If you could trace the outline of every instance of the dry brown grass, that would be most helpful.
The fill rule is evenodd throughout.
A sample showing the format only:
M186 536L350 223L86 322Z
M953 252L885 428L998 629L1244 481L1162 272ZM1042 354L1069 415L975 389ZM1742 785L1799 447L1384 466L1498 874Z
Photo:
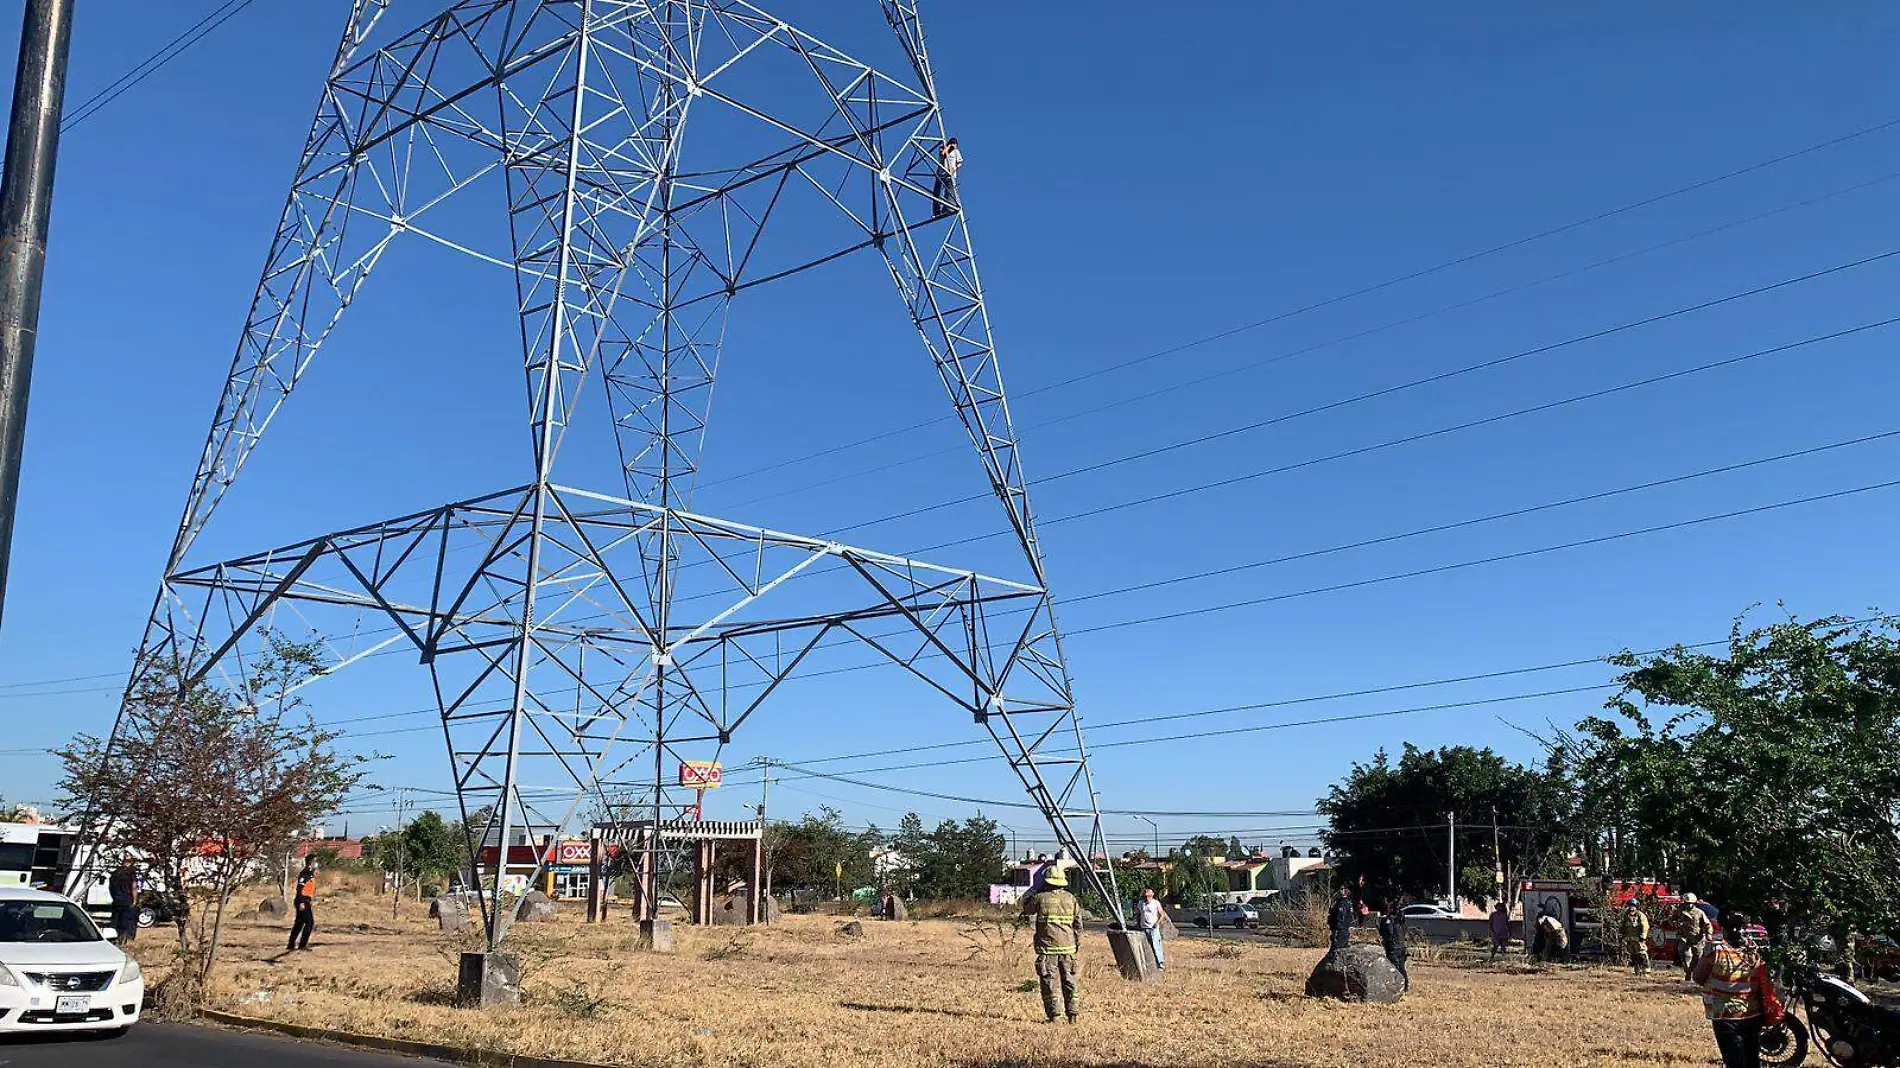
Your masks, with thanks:
M1300 993L1316 952L1251 945L1236 952L1187 938L1169 944L1170 970L1156 983L1137 987L1118 979L1100 934L1091 935L1083 964L1084 1018L1076 1027L1043 1025L1026 954L984 931L964 938L969 921L865 923L863 938L840 937L833 917L808 915L737 936L733 930L678 927L678 951L664 956L640 954L623 910L607 925L587 926L571 911L554 924L518 925L529 1004L511 1013L453 1009L454 945L410 902L392 922L386 898L320 899L313 952L281 956L284 925L237 923L216 982L220 1008L302 1024L620 1065L687 1066L772 1065L776 1068L1069 1066L1205 1068L1380 1068L1711 1064L1714 1052L1695 999L1681 983L1604 970L1414 964L1414 993L1397 1007L1307 1001ZM159 963L167 946L151 931L139 944L140 956Z

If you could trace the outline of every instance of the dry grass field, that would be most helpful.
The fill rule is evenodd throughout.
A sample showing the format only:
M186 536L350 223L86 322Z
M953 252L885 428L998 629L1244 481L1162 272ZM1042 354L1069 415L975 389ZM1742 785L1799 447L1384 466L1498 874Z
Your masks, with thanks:
M763 930L677 926L679 948L668 956L637 953L625 914L593 927L566 909L555 923L516 925L528 1004L516 1011L474 1012L451 1007L457 944L439 933L421 905L407 901L394 921L386 897L321 898L311 953L281 954L285 923L245 921L234 924L215 985L217 1006L248 1015L362 1033L445 1042L612 1065L671 1066L771 1065L775 1068L1069 1066L1376 1068L1712 1064L1717 1061L1695 997L1663 968L1646 981L1609 969L1414 963L1414 992L1398 1007L1307 1001L1300 992L1317 951L1174 941L1167 974L1158 982L1137 986L1118 979L1101 936L1093 936L1084 959L1084 1018L1078 1026L1043 1024L1026 936L969 921L865 922L861 939L842 936L836 918L798 915ZM168 950L164 931L148 931L136 944L140 956L157 965Z

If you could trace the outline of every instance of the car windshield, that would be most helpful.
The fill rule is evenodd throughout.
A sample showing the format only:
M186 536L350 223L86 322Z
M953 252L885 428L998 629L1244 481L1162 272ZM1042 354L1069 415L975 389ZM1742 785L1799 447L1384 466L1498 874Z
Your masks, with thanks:
M67 943L100 941L101 937L97 929L79 908L69 902L57 901L11 900L0 902L0 943Z

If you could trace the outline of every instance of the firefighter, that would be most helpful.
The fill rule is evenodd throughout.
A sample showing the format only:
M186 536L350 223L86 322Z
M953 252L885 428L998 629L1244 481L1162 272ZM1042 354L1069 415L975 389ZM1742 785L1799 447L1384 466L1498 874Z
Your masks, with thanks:
M1025 898L1022 905L1023 916L1033 917L1035 925L1034 940L1037 973L1047 1020L1052 1024L1064 1015L1069 1023L1076 1023L1079 1013L1076 960L1082 930L1079 901L1067 889L1067 876L1060 865L1050 867L1044 881L1046 889Z
M1679 962L1683 969L1685 979L1693 980L1693 975L1699 961L1708 953L1713 935L1712 926L1705 911L1699 908L1697 894L1685 893L1682 899L1682 904L1675 917L1678 942Z
M1647 950L1647 941L1650 930L1650 921L1641 906L1640 898L1632 898L1627 902L1620 921L1619 928L1627 958L1632 969L1637 975L1645 975L1649 973L1650 962Z
M1690 979L1700 988L1724 1068L1757 1068L1760 1064L1760 1043L1766 1006L1761 981L1764 977L1759 952L1749 939L1738 933L1734 943L1716 942L1699 955ZM1731 925L1745 926L1745 917L1731 916Z
M286 951L299 950L308 951L310 937L314 928L314 917L313 904L318 866L314 860L307 859L296 881L293 905L295 914Z

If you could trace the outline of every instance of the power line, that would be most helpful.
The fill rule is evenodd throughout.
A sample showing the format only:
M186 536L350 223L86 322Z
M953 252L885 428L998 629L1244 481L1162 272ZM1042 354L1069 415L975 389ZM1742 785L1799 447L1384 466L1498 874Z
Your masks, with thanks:
M61 133L75 128L210 34L225 22L252 4L255 0L227 0L145 59L73 109L61 122Z
M1072 637L1307 597L1561 552L1868 493L1900 485L1900 479L1814 495L1575 540L1289 592L1071 629L1065 632ZM1717 473L1737 470L1856 444L1893 438L1899 431L1890 431L1769 457L1579 497L1574 500L1594 500ZM1139 589L1206 578L1278 562L1270 559L1179 576L1133 587ZM798 677L809 678L887 667L885 660L805 673ZM368 732L352 732L352 737L374 737L438 729L437 724ZM1498 514L1498 518L1558 507L1564 502L1555 502ZM1297 554L1285 559L1302 559L1355 546L1349 545ZM1428 529L1370 540L1374 544L1432 531L1439 528ZM1487 519L1480 517L1440 527L1466 526ZM1105 595L1125 591L1101 591Z
M1509 364L1517 361L1714 308L1899 257L1900 247L1810 272L1580 334L1568 338L1314 406L1069 469L1038 480L1038 484L1046 484L1209 443ZM1414 435L1366 449L1348 451L1314 460L1168 492L1109 507L1103 511L1169 499L1210 488L1216 488L1433 437L1665 381L1889 325L1900 320L1896 317L1801 341L1634 382L1611 390L1594 392L1550 405L1543 405L1423 435ZM986 491L910 509L827 531L827 535L859 530L990 498ZM1043 526L1072 520L1099 510L1047 520ZM974 539L964 539L928 547L923 552L962 544Z
M1131 396L1083 408L1052 419L1017 426L1044 429L1136 404L1149 402L1164 395L1202 386L1253 370L1461 310L1630 259L1706 237L1898 179L1899 171L1692 233L1470 298L1241 364L1198 377L1175 381ZM805 484L785 488L749 498L735 507L744 507L898 469L941 456L966 454L968 445L948 447Z
M1019 399L1083 382L1377 292L1644 208L1899 126L1900 117L1844 134L1569 222L1336 295L1287 311L1014 394ZM942 416L700 484L706 487L769 472L953 421L953 416Z

